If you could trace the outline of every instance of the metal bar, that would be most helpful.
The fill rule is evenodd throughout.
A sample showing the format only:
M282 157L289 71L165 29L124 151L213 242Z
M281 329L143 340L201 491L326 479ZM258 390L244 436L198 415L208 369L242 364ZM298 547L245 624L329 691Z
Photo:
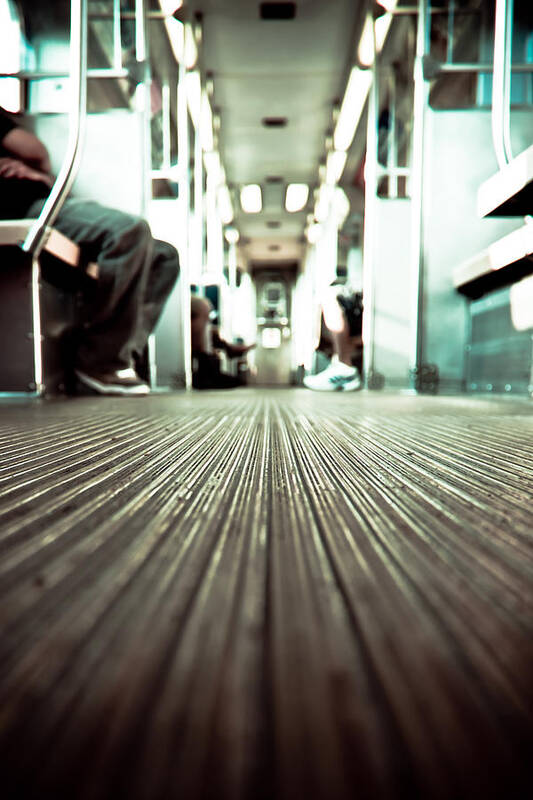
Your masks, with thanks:
M412 173L409 167L386 167L378 166L377 171L378 176L408 176Z
M371 69L373 78L368 97L367 128L367 146L365 164L365 208L363 238L363 294L365 309L363 316L363 373L366 384L375 369L375 261L374 257L375 247L375 233L377 210L378 127L379 101L379 85L376 61L374 56Z
M492 133L494 148L500 169L504 168L512 158L512 150L510 142L510 82L511 74L510 69L511 57L513 0L496 0L495 30L494 37L494 62L492 104Z
M142 169L143 175L141 204L142 214L146 216L151 195L151 125L150 70L147 56L146 13L145 0L135 0L135 59L142 68L142 80L137 87L137 108L140 108L142 115Z
M113 0L113 60L114 68L118 70L122 68L122 46L121 25L120 4L120 0Z
M396 93L396 79L394 69L388 72L389 94L389 130L387 160L387 171L389 174L388 196L391 198L397 198L398 194L398 173L396 172L397 164L397 139L396 130L397 126L396 111L396 104L397 100Z
M493 69L493 65L489 63L482 63L478 64L474 63L455 63L451 64L443 64L439 66L439 71L443 73L460 73L469 72L492 73ZM522 64L514 64L510 67L510 71L516 73L533 73L533 63L524 63Z
M162 87L162 128L163 150L163 169L169 169L171 166L171 121L170 98L170 87L168 81L165 81Z
M14 73L0 73L0 78L14 78L20 80L35 80L58 79L70 78L70 73L64 72L40 72L22 71ZM86 70L86 76L88 79L113 78L127 78L130 73L125 67L120 69L94 69Z
M184 369L185 387L188 391L192 390L192 376L190 306L190 164L189 129L186 89L186 68L184 64L180 64L178 68L177 107L177 124L179 179L178 208L178 221L181 231L179 239L180 273L180 303L182 315L181 322L181 337Z
M449 0L448 17L448 29L447 50L447 54L446 59L447 63L453 63L454 36L454 31L455 13L456 9L455 4L455 0Z
M418 370L422 362L422 337L423 329L422 310L424 265L423 212L424 160L425 132L425 118L429 95L429 86L423 75L423 60L429 49L428 0L419 0L416 51L414 70L414 96L411 174L412 219L411 232L411 299L410 322L411 326L410 339L410 359L411 369Z
M389 12L390 13L395 16L408 16L406 15L414 16L418 13L419 7L415 5L411 6L407 6L397 7ZM427 11L428 16L448 15L448 7L443 7L441 8L428 8ZM455 15L474 15L478 13L478 9L474 8L455 8Z
M102 19L112 19L114 15L114 12L104 11L96 11L91 13L89 17L91 20ZM157 11L147 11L146 15L147 19L159 20L163 21L169 17L169 15L161 11ZM135 20L136 18L135 11L121 11L120 16L121 20Z
M87 0L71 0L70 73L72 102L70 114L69 133L69 141L66 155L58 176L39 216L31 228L22 246L24 252L31 252L36 258L44 245L48 226L52 225L74 181L79 163L86 116L86 103L87 37Z

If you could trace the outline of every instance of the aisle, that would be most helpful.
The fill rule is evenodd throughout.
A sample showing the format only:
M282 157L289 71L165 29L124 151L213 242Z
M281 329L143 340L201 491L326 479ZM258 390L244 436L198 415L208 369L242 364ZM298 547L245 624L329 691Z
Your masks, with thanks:
M203 798L261 800L338 800L352 798L525 798L531 775L533 684L533 406L525 401L356 394L317 395L303 390L240 390L231 392L164 395L140 399L76 399L0 406L0 774L5 798L164 800Z

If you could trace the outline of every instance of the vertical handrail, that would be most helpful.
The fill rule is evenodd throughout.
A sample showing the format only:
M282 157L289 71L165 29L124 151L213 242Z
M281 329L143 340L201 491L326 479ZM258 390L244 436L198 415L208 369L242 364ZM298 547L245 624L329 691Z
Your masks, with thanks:
M22 246L23 251L38 256L46 241L47 229L52 225L60 210L76 176L81 154L81 148L85 127L86 116L87 62L87 0L71 0L70 63L70 87L72 100L69 118L69 139L65 158L55 182L39 216L30 229Z
M189 222L190 204L190 158L188 116L186 89L186 66L180 62L178 69L177 104L177 124L178 146L179 181L178 203L179 207L179 219L182 225L181 235L179 239L180 273L180 302L182 313L182 333L185 388L191 390L192 386L191 321L190 276L190 226Z
M424 59L428 51L429 29L428 0L419 0L414 75L413 128L411 152L411 192L412 214L411 237L411 299L410 318L411 322L410 349L410 360L412 371L412 388L416 390L418 370L422 367L422 347L423 325L422 313L424 266L424 208L424 163L426 112L429 96L429 87L423 71Z
M146 26L147 16L145 0L135 0L135 58L143 79L137 86L136 93L137 109L141 108L142 118L142 171L143 175L141 205L142 213L145 217L148 213L151 196L151 176L152 160L151 137L151 108L150 69L148 55L148 40Z
M495 152L499 168L503 169L513 158L512 152L510 128L511 61L513 16L514 0L496 0L495 17L492 105L492 135Z
M114 69L118 70L122 69L123 64L122 61L122 42L121 19L121 13L120 0L113 0L113 61Z
M377 174L378 156L378 119L379 97L378 69L376 63L375 32L373 42L372 77L368 98L367 123L367 145L364 172L365 196L364 203L365 207L363 237L363 295L365 307L363 317L363 371L366 384L368 385L369 377L375 372L375 265L374 261L375 249L375 232L377 212L377 194L378 178Z

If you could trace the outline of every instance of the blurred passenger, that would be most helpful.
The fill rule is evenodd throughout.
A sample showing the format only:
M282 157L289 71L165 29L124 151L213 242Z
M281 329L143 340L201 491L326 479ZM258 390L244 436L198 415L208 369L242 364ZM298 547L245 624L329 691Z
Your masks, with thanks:
M222 372L220 364L220 358L216 351L224 351L229 359L241 357L256 345L230 344L221 338L218 327L211 323L213 307L210 301L206 298L193 295L191 299L191 344L193 373L192 380L194 389L213 389L234 388L244 383L241 377L235 376Z
M323 322L330 341L332 355L331 361L327 368L315 375L309 375L304 378L304 386L317 391L355 391L361 388L360 370L362 366L362 294L353 290L339 281L335 281L328 289L322 307Z
M149 335L156 323L179 273L178 253L170 244L153 239L147 222L141 218L90 201L67 199L54 223L54 227L81 247L82 259L87 263L95 260L99 266L99 276L93 287L84 291L83 330L76 355L75 374L82 384L101 394L128 395L148 394L148 385L138 377L134 364L142 355ZM0 219L37 218L53 183L47 149L35 135L21 128L0 107Z

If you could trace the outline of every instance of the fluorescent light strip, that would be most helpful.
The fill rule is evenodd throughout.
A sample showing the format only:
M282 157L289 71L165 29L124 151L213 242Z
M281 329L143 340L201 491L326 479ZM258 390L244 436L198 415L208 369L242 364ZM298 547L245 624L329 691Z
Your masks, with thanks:
M309 194L309 188L307 184L292 183L287 186L285 201L285 207L288 213L294 213L302 210L305 206L307 202Z
M367 70L362 70L357 67L353 67L350 76L335 129L333 140L335 150L348 150L351 144L365 104L372 80L372 73Z
M184 59L184 35L184 24L173 17L171 16L165 18L164 22L171 47L175 58L178 63L182 63Z
M179 9L183 6L183 0L159 0L159 4L164 15L171 16Z
M230 244L236 244L239 240L240 236L239 235L239 231L234 226L226 228L224 235L226 240Z
M200 137L202 148L203 150L208 152L213 150L214 145L213 132L213 123L211 107L206 91L204 90L201 97L200 126Z
M197 130L200 125L202 98L200 75L198 71L186 73L185 82L187 101L192 121Z
M343 172L346 162L347 156L347 152L342 150L333 150L328 153L326 165L326 183L330 185L335 185L339 180Z
M249 184L242 187L241 190L240 197L242 210L246 213L259 213L262 209L262 200L261 187L257 184Z
M226 225L230 224L232 222L234 215L233 207L229 190L226 184L220 186L217 192L217 203L222 223Z
M358 58L360 63L364 66L370 67L373 63L374 57L374 34L376 53L380 53L382 49L388 33L393 17L392 13L386 13L376 19L374 24L371 17L367 17L361 38L358 50Z

